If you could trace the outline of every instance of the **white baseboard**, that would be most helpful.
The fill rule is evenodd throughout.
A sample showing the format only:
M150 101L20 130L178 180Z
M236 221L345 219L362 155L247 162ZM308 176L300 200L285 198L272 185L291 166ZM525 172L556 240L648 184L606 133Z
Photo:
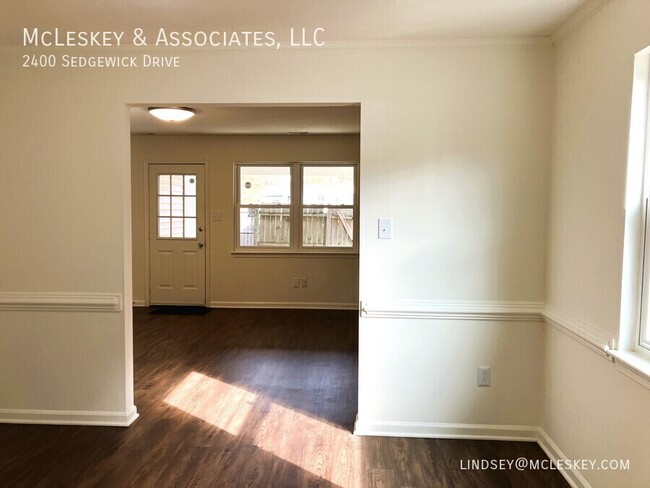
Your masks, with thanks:
M538 441L538 428L533 426L498 425L480 424L442 423L414 422L399 422L379 421L366 423L356 420L354 434L365 436L380 436L403 437L466 439L501 440L528 441Z
M215 308L241 308L264 309L313 309L336 310L359 310L359 303L340 303L318 302L264 302L240 301L236 302L224 301L211 301L208 307Z
M355 423L354 434L362 436L378 436L401 437L484 440L515 441L521 441L536 442L554 463L558 460L567 458L561 450L544 430L538 426L474 424L378 421L365 423L357 419ZM572 488L592 488L589 483L578 470L559 469L559 471Z
M145 300L133 300L133 304L132 302L133 307L146 307L146 303Z
M567 459L567 457L550 437L542 427L538 427L538 437L537 441L539 445L553 462L555 462L559 459ZM584 478L580 472L574 469L569 470L561 469L559 471L572 488L591 488L590 483Z
M129 427L138 417L137 408L133 406L127 411L83 411L49 410L9 409L0 409L0 423L27 424L75 425L108 426Z

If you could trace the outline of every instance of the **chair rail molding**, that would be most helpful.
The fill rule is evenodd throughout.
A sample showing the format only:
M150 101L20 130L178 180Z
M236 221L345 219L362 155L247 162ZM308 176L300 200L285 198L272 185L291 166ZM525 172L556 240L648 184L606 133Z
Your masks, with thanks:
M543 311L543 316L547 324L572 338L599 355L611 361L614 360L609 353L610 349L614 349L616 345L616 339L609 334L596 326L571 316L552 307L546 306Z
M120 312L122 308L122 294L88 293L63 293L41 292L0 292L0 311L58 311L101 312Z
M411 301L373 302L361 301L360 310L361 317L376 318L425 319L450 320L517 321L543 321L542 312L545 304L538 302L475 301Z

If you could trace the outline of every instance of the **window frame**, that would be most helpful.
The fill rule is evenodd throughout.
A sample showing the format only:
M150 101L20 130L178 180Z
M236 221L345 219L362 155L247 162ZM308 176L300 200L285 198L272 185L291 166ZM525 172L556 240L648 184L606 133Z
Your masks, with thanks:
M265 164L249 163L240 163L236 164L235 175L235 234L234 238L236 250L242 250L253 249L264 252L276 252L284 250L291 249L295 228L293 214L294 210L293 191L294 180L292 167L287 163L269 163ZM289 229L289 246L241 246L240 242L240 222L241 224L240 212L242 208L260 208L289 209L290 214L289 217L290 222ZM260 166L273 167L288 167L290 171L290 204L241 204L241 194L240 167L258 167Z
M343 256L348 255L357 256L359 252L359 163L354 161L238 161L233 164L234 202L234 230L232 254L241 255L298 255ZM311 166L315 167L332 166L351 166L354 170L354 196L352 205L303 205L303 168ZM241 204L241 194L240 168L248 166L290 166L291 186L290 205L259 205ZM303 246L303 228L302 209L311 208L344 208L353 210L353 247ZM266 208L290 208L290 246L240 246L240 209L245 207Z
M615 358L635 357L645 365L650 366L650 341L643 341L650 316L650 109L650 46L635 54L634 62L634 79L632 93L626 183L625 210L625 230L623 260L623 275L621 291L621 311L618 347L612 352Z

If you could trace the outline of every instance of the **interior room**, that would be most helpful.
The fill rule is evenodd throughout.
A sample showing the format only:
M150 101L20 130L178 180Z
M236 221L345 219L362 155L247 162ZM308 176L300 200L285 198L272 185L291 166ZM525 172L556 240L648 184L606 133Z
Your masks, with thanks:
M636 487L649 485L650 427L642 420L650 408L649 173L650 3L646 0L465 0L459 1L391 0L240 2L48 2L40 0L5 4L0 22L0 165L0 486L312 486L333 487L480 486ZM154 109L172 109L186 121L158 121Z

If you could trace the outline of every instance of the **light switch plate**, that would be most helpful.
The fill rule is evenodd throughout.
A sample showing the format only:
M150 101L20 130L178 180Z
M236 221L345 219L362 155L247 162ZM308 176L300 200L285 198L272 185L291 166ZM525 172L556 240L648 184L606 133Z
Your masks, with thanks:
M216 211L212 213L212 220L215 221L220 221L223 219L223 215L221 211Z
M378 221L378 239L392 239L392 219L388 218L379 218Z

